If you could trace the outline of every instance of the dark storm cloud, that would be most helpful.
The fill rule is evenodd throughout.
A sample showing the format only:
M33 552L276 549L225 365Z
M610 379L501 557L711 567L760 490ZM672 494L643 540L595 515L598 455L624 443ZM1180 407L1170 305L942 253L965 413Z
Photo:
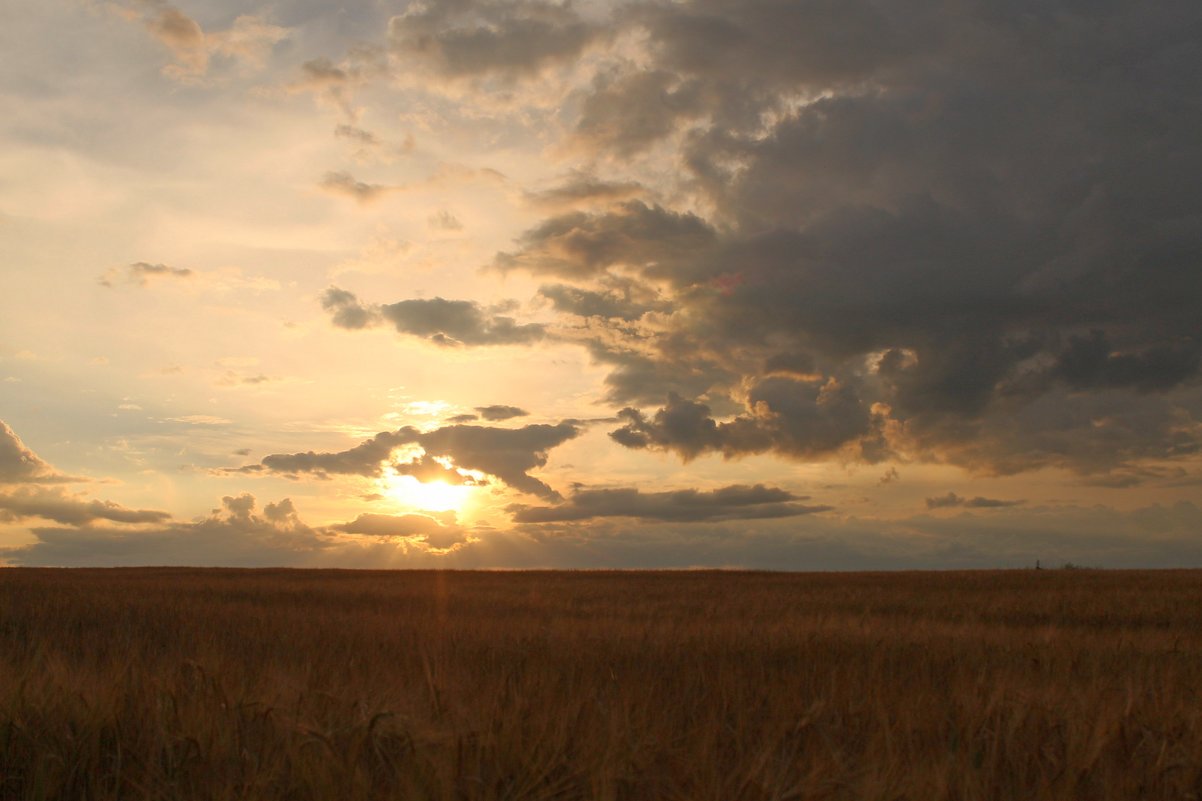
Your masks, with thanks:
M768 451L804 458L837 452L875 462L893 453L1002 473L1053 465L1096 476L1128 474L1143 460L1191 457L1202 447L1202 315L1202 185L1192 178L1202 172L1200 15L1196 3L1173 0L1150 9L1137 3L923 3L895 9L868 1L800 3L699 1L626 6L618 23L646 34L647 58L602 72L580 105L575 140L598 156L621 159L654 146L676 142L682 186L708 215L630 200L602 211L559 213L526 231L495 265L568 281L542 293L560 313L633 321L597 285L613 276L663 286L671 309L655 330L607 328L607 339L584 340L598 361L611 366L609 400L646 406L679 393L659 410L627 409L615 439L628 447L670 449L688 458L710 450L730 455Z
M485 421L501 421L518 417L528 416L529 412L516 406L502 405L490 405L486 406L476 407L476 410Z
M1069 345L1059 356L1055 373L1077 389L1090 389L1107 387L1132 387L1145 392L1170 389L1197 373L1202 349L1202 340L1159 344L1134 352L1115 352L1103 331L1094 330L1086 337L1070 337Z
M604 33L600 27L581 18L570 6L529 0L502 3L466 0L446 0L428 4L414 4L403 14L389 20L388 32L390 44L404 67L422 65L436 74L449 78L496 76L510 80L537 75L543 68L573 60L594 39Z
M829 506L807 506L798 502L806 499L780 489L757 485L733 485L711 491L685 490L665 492L642 493L636 488L592 490L577 490L565 503L552 507L512 506L513 519L520 523L539 523L581 520L604 517L630 517L643 520L685 522L775 518L796 516L830 510Z
M963 498L952 491L943 496L931 497L925 499L926 508L930 509L953 508L975 508L979 509L998 508L1004 508L1018 506L1023 504L1024 500L1002 500L983 497Z
M659 274L687 258L694 257L715 242L715 231L701 219L692 213L679 213L631 199L604 213L575 212L553 217L523 234L518 241L519 251L498 254L495 265L503 270L521 269L537 274L547 274L577 279L598 277L611 267L622 267Z
M496 477L514 489L547 498L558 498L558 493L541 481L529 475L529 471L545 465L551 449L579 435L582 429L574 422L567 421L555 425L539 424L510 429L457 424L425 432L409 427L393 432L382 432L346 451L331 453L314 453L276 454L265 457L260 464L242 468L243 472L269 471L286 475L312 474L321 477L338 474L372 477L382 475L393 451L403 445L418 444L428 457L446 457L458 468L479 471ZM412 470L415 476L427 475L435 465L442 470L446 469L436 461L420 459L395 466L398 471ZM439 471L436 480L447 480L447 475Z
M442 346L469 346L529 344L545 338L545 327L537 324L520 324L502 312L506 306L486 307L471 301L449 300L438 297L431 299L410 299L380 306L369 307L362 304L354 294L336 287L329 287L321 297L322 308L331 313L331 321L340 328L360 329L386 322L391 323L399 333L420 337Z

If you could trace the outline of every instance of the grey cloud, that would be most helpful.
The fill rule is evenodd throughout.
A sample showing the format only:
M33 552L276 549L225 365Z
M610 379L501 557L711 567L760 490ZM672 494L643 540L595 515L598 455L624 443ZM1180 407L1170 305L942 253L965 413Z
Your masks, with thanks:
M57 483L82 480L62 475L28 448L12 428L0 419L0 484L7 483L21 484L28 483Z
M555 425L539 424L510 429L465 425L446 426L427 432L408 427L392 432L382 432L346 451L331 453L306 452L291 454L275 454L265 457L260 464L242 468L242 472L259 472L263 470L293 476L304 473L320 476L339 475L380 476L396 448L408 444L418 444L428 457L446 457L458 468L479 471L496 477L514 489L547 498L557 498L559 494L546 484L528 474L530 470L545 466L551 449L579 435L582 431L575 422L567 421ZM395 466L402 472L409 469L425 475L437 461L423 459ZM447 477L441 473L436 477L444 481Z
M690 213L679 213L631 199L604 213L573 212L548 219L519 238L517 251L497 254L496 266L504 270L521 269L537 274L549 274L572 278L588 278L600 276L610 267L624 267L660 275L712 245L717 237L714 230L700 218Z
M405 427L395 432L382 432L345 451L330 453L307 452L290 454L274 454L264 457L259 465L253 465L248 467L261 467L272 472L293 475L308 473L324 478L330 475L346 475L377 476L382 474L382 465L390 458L392 451L403 445L417 442L421 433L413 427Z
M486 406L476 407L476 410L485 421L500 421L529 415L529 412L516 406L502 405L490 405Z
M213 55L235 60L243 67L262 67L273 46L289 37L289 30L269 23L261 16L245 14L236 17L228 29L205 33L199 23L175 6L163 0L135 0L132 4L134 13L128 16L140 20L147 30L172 52L175 62L162 70L168 77L188 83L202 82L208 72Z
M778 570L832 570L1033 567L1037 558L1047 565L1070 563L1117 568L1178 568L1202 566L1202 548L1196 535L1202 524L1202 510L1190 502L1147 506L1128 513L1105 507L1029 507L998 514L922 515L894 521L819 514L772 519L717 521L648 521L632 516L522 524L514 531L491 531L469 538L447 522L441 530L424 521L392 520L393 531L426 530L430 533L390 535L388 519L361 518L326 529L310 527L292 511L283 521L256 514L234 515L226 508L198 521L136 529L99 526L33 528L33 544L0 549L0 559L15 565L92 566L142 565L350 567L565 568L738 567ZM350 537L343 526L366 530Z
M378 321L378 316L374 311L362 305L353 293L336 287L329 287L323 294L321 298L322 308L331 313L331 320L335 326L347 329L360 329L368 327Z
M641 184L633 181L606 181L588 173L577 172L570 175L559 184L544 190L524 193L526 201L534 206L555 209L595 203L610 203L627 200L642 194L644 190Z
M497 477L514 489L549 499L557 499L560 495L545 483L529 475L530 470L545 466L551 449L578 436L582 431L575 422L563 422L555 425L543 424L529 425L515 429L507 429L462 425L443 427L421 435L419 443L429 454L448 456L458 467L477 470Z
M633 447L671 448L686 458L711 450L730 455L768 451L804 458L837 451L873 461L896 453L1000 474L1050 465L1094 476L1134 470L1143 460L1188 458L1201 449L1202 279L1202 187L1187 178L1202 170L1201 113L1193 101L1202 91L1202 54L1191 36L1199 20L1193 3L1173 1L1149 10L1131 1L1087 8L1066 3L990 5L921 3L897 10L866 1L798 3L699 1L627 6L620 20L648 34L649 59L600 80L580 107L578 137L602 156L621 158L691 127L675 154L694 208L713 208L709 219L632 200L599 213L561 213L528 230L495 265L587 284L617 275L663 285L673 310L655 331L607 328L608 339L587 341L596 359L611 365L610 401L644 403L673 389L682 397L649 417L632 409L614 438ZM591 285L546 292L560 312L616 311ZM683 404L717 405L724 399L746 407L726 421Z
M437 344L446 346L463 345L489 345L528 344L545 338L545 327L537 324L518 324L512 317L495 313L475 302L459 300L448 300L438 297L431 299L411 299L381 306L379 312L382 318L392 323L398 332L426 338Z
M686 522L756 519L791 517L831 510L830 506L804 505L798 502L807 499L780 489L757 484L753 486L733 485L710 491L684 490L665 492L642 493L636 488L578 490L562 505L551 507L510 506L514 521L521 523L541 523L580 520L605 517L630 517L642 520Z
M461 231L464 227L462 222L452 213L444 209L431 214L428 218L428 224L431 229L445 231Z
M471 301L449 300L438 297L431 299L410 299L380 306L365 307L353 293L331 286L321 296L322 308L329 312L335 326L350 329L360 329L386 322L391 323L398 332L427 339L440 346L529 344L545 338L545 327L537 324L519 324L510 316L501 313L507 306L485 307Z
M719 452L728 457L754 453L773 452L800 458L828 455L851 446L855 456L870 462L880 461L891 454L878 443L880 421L865 404L853 387L832 379L826 382L800 381L789 378L770 377L756 383L748 393L747 404L752 413L721 422L715 420L708 405L670 394L667 403L649 418L640 411L629 407L618 413L624 425L609 434L613 440L628 448L670 450L688 461L706 452Z
M453 548L466 542L466 531L460 526L446 524L429 516L416 514L396 515L370 514L360 514L354 521L332 527L341 532L384 538L417 538L432 548L443 550Z
M112 287L120 280L143 287L148 285L152 280L160 278L170 278L185 279L193 277L195 273L189 268L175 268L159 263L135 262L122 269L113 267L98 279L100 284L107 287Z
M335 129L335 136L345 139L355 143L364 148L372 148L377 147L382 144L380 139L376 135L369 131L350 124L338 124Z
M534 76L546 67L572 60L594 39L601 35L603 29L585 21L569 6L530 0L500 3L456 1L417 5L390 20L388 29L389 39L394 52L410 63L423 65L436 74L449 78L495 76L508 80Z
M324 190L332 194L341 195L351 198L362 204L371 203L389 192L394 191L396 187L378 184L372 184L357 180L350 173L332 171L325 174L319 185Z
M151 33L172 51L178 62L178 77L201 76L207 70L209 58L204 31L197 22L172 5L162 2L149 3L151 11L144 19L145 26Z
M926 498L925 503L927 509L956 508L960 507L981 509L994 508L1004 508L1022 505L1026 501L1020 500L1005 500L993 499L979 496L971 498L965 498L949 491L946 495Z
M594 91L585 100L575 132L576 139L592 148L611 151L622 157L631 156L672 133L680 120L696 117L704 110L700 84L694 81L682 81L674 73L658 70L637 72L611 80L606 76L599 79Z
M1142 391L1154 391L1170 389L1197 374L1202 350L1202 340L1156 344L1142 351L1123 353L1114 351L1104 331L1094 330L1086 337L1070 337L1070 345L1060 354L1054 373L1076 389L1090 389L1104 387L1133 387Z
M462 474L456 470L445 466L427 454L404 462L397 462L392 464L392 469L398 474L411 476L424 483L439 481L453 485L476 485L487 484L487 481L478 481L473 477Z
M335 65L328 58L318 58L303 63L301 69L307 83L319 85L338 85L348 82L351 78L347 71ZM345 129L348 133L356 130L351 125L339 126L339 131Z
M653 310L663 310L667 308L665 303L652 299L644 300L636 300L629 291L624 293L590 290L564 284L553 284L539 287L539 295L549 300L556 311L583 317L596 317L634 322Z
M0 549L0 556L11 563L21 565L88 566L188 565L217 566L307 565L336 551L337 545L328 535L303 523L288 499L267 506L263 515L256 514L254 496L244 495L224 497L222 507L206 518L192 522L136 521L155 523L149 527L115 528L84 521L70 528L36 527L30 529L36 541L29 545Z
M466 413L457 415L447 418L447 422L452 424L469 423L479 420L479 416L475 414Z
M110 501L91 500L85 501L65 494L60 491L41 488L27 488L8 493L0 493L0 516L12 520L40 518L70 525L82 525L100 520L131 524L160 523L169 519L172 515L161 511L128 509Z

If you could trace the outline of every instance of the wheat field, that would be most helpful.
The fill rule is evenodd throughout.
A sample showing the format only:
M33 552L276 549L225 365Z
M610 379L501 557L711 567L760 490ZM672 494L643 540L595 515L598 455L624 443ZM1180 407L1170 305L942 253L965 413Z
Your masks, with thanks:
M869 574L793 574L722 572L397 572L161 569L102 570L0 569L0 799L554 799L724 801L783 799L1191 799L1202 793L1202 573L1069 570Z

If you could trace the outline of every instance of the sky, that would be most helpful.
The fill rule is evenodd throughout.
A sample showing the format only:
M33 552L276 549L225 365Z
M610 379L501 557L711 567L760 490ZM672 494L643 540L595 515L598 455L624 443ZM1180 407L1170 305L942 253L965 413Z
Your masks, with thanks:
M1194 0L915 0L442 1L0 0L0 429L0 563L11 565L202 565L303 567L921 569L1055 566L1202 567L1202 7Z

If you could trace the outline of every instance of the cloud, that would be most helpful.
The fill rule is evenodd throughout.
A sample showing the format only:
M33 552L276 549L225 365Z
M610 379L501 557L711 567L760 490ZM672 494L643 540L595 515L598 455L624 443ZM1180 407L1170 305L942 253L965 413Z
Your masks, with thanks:
M329 287L323 294L321 298L322 308L331 313L331 320L335 326L352 330L366 328L378 322L378 317L377 313L361 304L353 293L334 287Z
M982 497L963 498L952 491L943 496L931 497L925 500L926 508L931 509L953 508L958 507L983 509L988 508L1004 508L1022 505L1026 501L1020 500L1001 500Z
M495 477L514 489L547 498L559 498L558 493L545 483L529 475L529 471L545 466L551 449L578 436L582 430L573 420L554 425L537 424L511 429L456 424L424 432L408 426L393 432L382 432L346 451L331 453L314 453L275 454L264 457L260 464L239 468L241 472L253 473L267 471L288 475L313 474L322 477L337 475L381 476L390 461L392 452L403 445L416 444L424 450L426 456L448 459L457 469L478 471ZM438 475L430 477L446 481L445 465L424 458L394 466L400 472L411 471L420 478L437 467Z
M425 338L440 346L526 344L545 338L545 328L538 324L518 324L511 317L495 313L475 302L458 300L448 300L438 297L431 299L411 299L381 306L379 312L382 318L392 323L398 332Z
M365 513L360 515L353 521L332 527L346 533L391 539L395 538L414 539L424 543L431 548L445 551L467 543L467 531L459 525L449 525L426 515L413 514L399 515L389 515Z
M574 172L558 184L540 191L529 191L524 194L525 201L536 207L557 210L591 204L608 204L628 200L641 194L645 191L640 183L633 181L606 181L586 172Z
M112 288L120 281L141 287L145 287L153 281L164 278L169 279L189 279L195 276L194 270L186 268L175 268L159 263L135 262L123 268L111 268L102 275L98 280L101 285Z
M346 451L331 453L316 453L312 451L301 453L268 455L262 459L260 465L252 465L248 468L262 467L269 471L289 475L306 473L325 478L331 475L347 475L378 476L382 474L382 465L389 460L393 450L403 445L416 442L421 433L415 428L406 427L394 432L381 432ZM254 469L241 468L245 472L258 472Z
M769 377L753 385L747 394L747 402L753 413L720 422L713 417L709 406L670 393L667 403L650 418L631 406L618 413L624 425L609 434L613 440L628 448L674 451L687 461L707 452L720 452L728 457L755 453L774 452L791 457L808 458L828 455L849 447L856 457L872 462L879 461L889 455L880 442L882 420L865 405L855 389L832 379L826 382L799 381L780 377Z
M34 453L5 422L0 421L0 486L10 486L0 491L0 521L11 522L41 519L69 525L85 525L99 520L122 524L162 523L172 516L163 511L130 509L110 501L88 500L64 492L61 488L44 486L50 484L86 482L87 479L62 475Z
M1144 392L1163 391L1174 387L1197 373L1202 352L1202 340L1157 344L1135 352L1115 352L1103 330L1092 330L1087 337L1072 336L1066 349L1059 354L1054 370L1055 374L1076 389L1088 389L1118 387L1131 387Z
M444 427L422 434L417 442L427 453L450 458L458 468L477 470L496 477L509 486L522 492L546 498L559 498L558 493L545 483L529 475L529 471L545 466L551 449L578 436L582 431L576 423L570 421L557 424L536 424L514 429L505 429L467 425L456 425Z
M452 485L480 485L489 483L454 469L445 465L437 459L426 454L406 462L395 462L390 466L397 474L411 476L423 483L440 482Z
M381 142L377 136L369 131L350 124L338 124L335 129L335 136L347 139L361 146L370 148L379 146Z
M715 239L715 231L701 219L692 213L678 213L630 199L603 213L573 212L553 217L526 232L518 239L519 250L498 254L495 265L502 270L522 269L534 274L546 274L578 279L599 277L610 267L624 267L658 275L709 247Z
M487 421L501 421L518 417L528 416L529 412L516 406L502 405L491 405L487 406L475 407L480 416Z
M168 421L200 426L220 426L229 425L233 422L226 418L211 415L199 414L188 415L166 418Z
M362 204L372 203L390 192L395 191L397 187L378 184L370 184L356 179L348 173L332 171L326 173L319 184L320 188L331 194L348 197Z
M447 231L461 231L464 227L461 221L452 213L444 209L431 214L428 218L428 225L432 230Z
M20 489L9 493L0 492L0 517L11 521L32 518L41 518L68 525L83 525L99 520L130 524L160 523L169 519L171 515L163 511L129 509L110 501L91 500L85 501L65 494L60 491L37 487Z
M390 19L388 29L389 41L403 68L419 67L437 76L453 79L493 76L509 81L536 76L542 69L574 60L591 41L602 34L601 28L582 19L570 6L532 0L518 0L514 2L477 2L452 2L411 5L406 12Z
M538 324L519 324L511 317L499 312L507 306L485 307L472 301L448 300L442 298L405 300L390 304L369 307L362 304L354 294L336 287L329 287L322 296L322 307L330 313L335 326L350 329L360 329L388 322L400 333L421 337L441 346L462 346L530 344L546 337L545 327Z
M521 523L539 523L582 520L604 517L627 517L653 521L693 522L790 517L831 510L829 506L806 506L797 502L807 499L782 490L757 484L753 486L733 485L709 491L687 490L645 493L636 488L578 490L563 504L551 507L510 506L514 521Z
M633 322L640 319L652 311L668 309L666 304L654 298L639 299L631 286L627 285L624 292L585 289L567 284L550 284L539 287L538 294L549 301L557 312L584 317L595 317Z
M0 549L0 554L9 564L68 566L208 565L223 566L304 565L328 555L337 548L337 543L329 534L310 527L300 520L290 499L267 505L262 516L255 513L256 501L252 495L223 497L222 506L207 517L194 522L135 521L154 523L148 527L131 528L96 525L96 519L62 521L75 524L68 528L32 527L35 542L29 545Z
M1202 57L1184 33L1195 21L1187 3L1171 3L1145 15L1135 3L1114 3L1101 10L963 7L956 15L931 2L897 10L869 2L794 4L700 0L688 3L639 3L625 8L614 23L646 44L638 59L607 61L574 110L574 139L596 165L615 165L615 175L593 174L597 182L618 183L634 157L651 150L681 171L669 206L629 198L591 210L552 211L494 259L496 268L558 278L540 293L557 312L593 322L576 337L609 372L608 401L630 405L614 438L628 447L667 449L687 459L706 452L878 461L893 456L1001 474L1052 466L1087 475L1129 474L1147 461L1190 459L1202 449L1202 330L1199 326L1202 188L1182 178L1202 168L1193 98L1202 92ZM618 278L662 294L653 324L603 286Z
M148 32L171 51L174 62L163 69L163 73L173 79L186 83L197 83L204 79L209 71L214 56L231 60L245 69L262 69L275 44L290 38L290 29L275 25L256 15L238 15L228 29L206 33L198 23L175 6L163 0L140 0L133 4L118 7L123 16L142 22Z
M681 79L676 73L659 70L635 72L615 78L602 75L585 101L575 131L575 139L589 148L613 153L620 157L630 157L673 133L681 122L701 115L705 108L699 82Z
M286 89L291 93L310 93L319 101L337 108L350 123L357 122L358 112L352 106L353 90L373 77L385 74L386 70L382 54L370 47L355 47L342 62L337 64L324 56L304 62L300 67L299 76L287 85ZM376 143L365 141L367 132L349 123L337 126L335 135L357 139L361 147L372 147Z
M12 428L0 419L0 484L57 483L80 481L84 480L62 475L28 448Z

